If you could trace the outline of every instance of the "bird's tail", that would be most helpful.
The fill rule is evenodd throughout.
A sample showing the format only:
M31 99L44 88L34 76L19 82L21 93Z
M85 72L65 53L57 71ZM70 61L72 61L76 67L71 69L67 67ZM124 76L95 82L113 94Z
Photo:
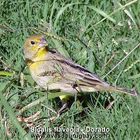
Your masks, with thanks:
M113 92L115 92L127 94L133 96L137 96L138 94L136 90L134 89L128 90L130 89L123 88L112 86L105 86L105 87L100 85L96 88L104 91Z

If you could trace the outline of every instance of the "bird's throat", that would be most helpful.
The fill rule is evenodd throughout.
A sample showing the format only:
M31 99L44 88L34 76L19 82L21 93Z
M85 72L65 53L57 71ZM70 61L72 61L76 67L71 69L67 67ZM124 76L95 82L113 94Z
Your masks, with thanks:
M48 51L46 48L40 48L37 53L36 53L34 58L33 59L34 62L44 60L45 56L47 55Z
M44 60L45 60L45 56L47 55L48 51L46 48L40 48L37 52L32 59L26 59L26 62L29 67L33 64L37 62L38 63Z

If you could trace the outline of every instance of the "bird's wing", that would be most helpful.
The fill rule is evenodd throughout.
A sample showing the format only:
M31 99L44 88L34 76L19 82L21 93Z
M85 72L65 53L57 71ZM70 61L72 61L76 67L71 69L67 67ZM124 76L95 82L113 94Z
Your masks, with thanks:
M71 60L66 58L56 51L50 52L50 58L49 56L50 61L55 62L55 66L54 66L56 69L61 75L62 76L61 81L63 81L65 83L69 84L73 84L75 86L82 86L95 87L97 85L109 86L109 84L100 79L97 75L92 73L83 67L75 63Z

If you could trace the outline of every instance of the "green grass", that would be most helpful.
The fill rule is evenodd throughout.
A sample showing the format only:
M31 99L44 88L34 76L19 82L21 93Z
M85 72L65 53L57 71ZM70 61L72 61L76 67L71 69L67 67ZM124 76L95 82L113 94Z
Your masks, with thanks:
M122 87L132 88L135 87L140 94L140 46L133 50L140 42L140 17L139 19L140 11L140 1L136 0L118 0L111 1L109 0L98 0L92 1L87 0L83 1L67 0L68 1L60 0L59 1L43 0L35 1L37 0L1 0L0 7L1 10L0 15L0 140L11 139L37 139L38 136L34 136L27 127L25 122L18 122L16 118L21 108L25 107L25 111L21 114L25 117L32 115L38 111L41 111L39 118L43 118L35 122L36 125L45 122L44 128L48 127L52 129L56 127L67 128L77 127L81 129L89 128L109 128L108 139L138 140L140 137L140 111L139 107L140 103L140 97L132 97L119 94L99 93L99 96L95 96L95 93L85 96L80 104L77 100L72 104L71 108L53 123L48 122L44 117L48 118L48 114L54 115L56 114L47 109L50 108L58 109L60 101L52 95L47 96L46 92L41 89L36 88L36 85L32 79L27 67L24 70L25 64L22 50L25 39L30 35L45 32L49 33L48 40L50 46L58 49L63 54L71 58L77 63L85 67L89 70L96 73L106 81L107 81L113 85L118 85ZM113 97L115 101L111 109L106 109L105 106L106 100L111 100ZM43 139L48 136L46 132L45 135L41 135ZM95 136L102 136L98 134Z

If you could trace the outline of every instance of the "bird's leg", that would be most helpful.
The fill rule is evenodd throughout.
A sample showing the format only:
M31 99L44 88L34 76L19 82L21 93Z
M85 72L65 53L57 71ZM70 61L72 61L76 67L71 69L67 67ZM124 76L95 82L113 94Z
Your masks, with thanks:
M61 108L58 110L57 115L59 116L68 109L68 102L64 102Z
M49 121L53 122L58 118L59 118L62 113L65 112L68 107L68 103L66 102L64 103L63 103L62 107L57 111L57 115L50 118L49 117Z
M49 120L49 121L53 122L58 118L59 118L61 114L65 112L68 108L70 104L70 102L71 96L67 95L61 95L60 97L59 95L60 101L61 99L62 104L61 108L56 112L56 116L51 117Z
M52 117L51 121L55 121L58 117L59 118L62 113L66 111L69 107L69 100L71 96L67 96L69 95L65 96L67 95L62 96L64 95L58 97L61 99L63 105L62 106L57 112L57 116L56 117ZM77 99L77 94L78 93L81 92L82 92L82 91L79 84L78 85L78 81L76 81L72 86L75 90L76 88L77 93L75 93L74 96L75 94L75 102Z

